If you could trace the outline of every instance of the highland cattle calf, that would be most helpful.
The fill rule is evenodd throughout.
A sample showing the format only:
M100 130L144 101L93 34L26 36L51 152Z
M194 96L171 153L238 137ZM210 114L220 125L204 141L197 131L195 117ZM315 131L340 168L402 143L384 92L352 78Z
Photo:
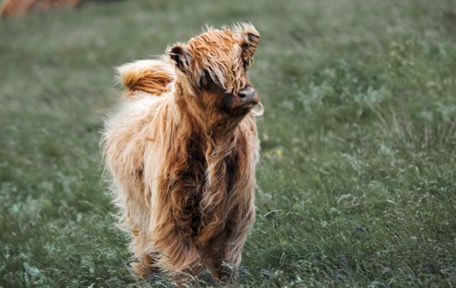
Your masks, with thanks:
M251 24L239 24L231 28L217 29L208 28L204 33L191 39L186 43L179 43L169 48L165 56L157 60L144 60L124 65L118 69L120 82L126 87L124 98L117 112L107 119L103 137L104 153L107 170L112 176L112 187L116 203L120 209L120 226L128 232L131 237L130 250L139 260L134 264L137 272L146 279L162 270L176 280L189 275L198 277L207 267L215 278L222 282L235 280L241 259L241 254L246 238L255 218L254 204L255 168L259 158L259 144L254 116L258 113L251 109L260 101L256 91L248 79L247 70L251 67L260 36Z

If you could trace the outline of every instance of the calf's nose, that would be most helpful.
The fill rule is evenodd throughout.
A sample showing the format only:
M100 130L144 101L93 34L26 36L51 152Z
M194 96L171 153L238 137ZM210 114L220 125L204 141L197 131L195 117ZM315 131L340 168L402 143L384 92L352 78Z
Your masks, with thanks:
M240 98L246 103L254 103L254 104L258 103L258 99L257 94L255 90L252 86L247 86L239 91L238 96Z

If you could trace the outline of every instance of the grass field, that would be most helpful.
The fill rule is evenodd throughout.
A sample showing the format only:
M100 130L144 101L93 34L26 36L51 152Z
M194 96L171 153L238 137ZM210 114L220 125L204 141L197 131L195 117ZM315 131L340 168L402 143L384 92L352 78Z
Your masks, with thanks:
M266 111L258 123L262 147L262 159L257 173L259 188L256 194L257 220L245 247L239 287L419 287L456 287L456 4L454 0L378 1L369 0L243 1L197 1L136 0L107 5L89 4L77 10L54 11L0 20L0 287L7 287L165 287L171 285L166 279L151 284L136 280L127 270L128 255L126 236L115 227L107 185L102 180L102 163L99 142L104 116L119 98L120 89L114 80L114 67L129 61L163 53L166 46L198 34L206 23L217 27L239 21L252 22L261 33L262 39L250 77L260 94Z

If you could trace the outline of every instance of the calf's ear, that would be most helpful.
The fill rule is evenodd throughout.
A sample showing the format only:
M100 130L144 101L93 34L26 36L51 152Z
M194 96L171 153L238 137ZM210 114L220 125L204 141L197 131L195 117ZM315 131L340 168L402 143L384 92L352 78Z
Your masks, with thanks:
M176 66L180 70L185 73L190 70L191 58L189 51L182 45L178 44L169 49L169 56Z
M243 60L247 67L251 67L253 64L253 56L256 51L258 45L260 41L260 35L253 25L249 24L242 24L237 29L240 34L242 38L242 44L241 42L242 52L242 56Z

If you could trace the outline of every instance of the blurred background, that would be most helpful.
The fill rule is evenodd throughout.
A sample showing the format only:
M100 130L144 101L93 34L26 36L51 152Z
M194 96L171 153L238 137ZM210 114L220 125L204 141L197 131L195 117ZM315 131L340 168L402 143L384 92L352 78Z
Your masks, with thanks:
M168 46L178 41L184 42L203 31L206 24L219 27L241 21L253 23L262 36L250 77L265 105L265 114L257 122L262 144L262 158L257 171L258 187L256 193L257 219L244 250L239 287L373 287L451 287L456 285L456 163L456 2L452 0L406 0L402 1L346 0L233 1L135 0L116 1L48 0L2 0L1 4L0 35L0 287L122 287L133 285L160 287L173 285L164 277L148 283L134 278L128 271L129 256L125 235L115 227L115 212L107 186L102 177L103 167L99 142L104 118L120 99L121 87L115 82L115 68L127 62L161 55ZM201 286L213 285L203 277Z

